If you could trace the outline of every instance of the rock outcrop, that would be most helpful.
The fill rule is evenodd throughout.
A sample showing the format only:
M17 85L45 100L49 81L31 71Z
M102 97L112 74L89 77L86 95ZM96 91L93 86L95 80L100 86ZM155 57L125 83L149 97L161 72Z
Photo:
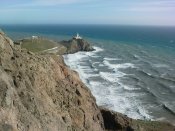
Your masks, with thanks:
M94 50L90 43L89 43L86 41L82 39L76 39L74 38L68 41L61 41L60 43L67 48L67 51L64 53L70 54L75 53L79 51L93 51Z
M81 81L77 73L69 69L64 63L62 56L50 55L42 55L36 54L25 49L21 49L20 45L15 45L4 33L0 33L0 131L159 131L173 131L174 127L166 123L150 122L135 120L123 115L97 106L95 100L90 91ZM87 48L83 46L83 50Z
M106 131L175 131L175 127L168 123L161 122L151 121L138 120L132 119L123 114L112 111L109 110L104 108L100 107L101 112L104 122L104 126Z

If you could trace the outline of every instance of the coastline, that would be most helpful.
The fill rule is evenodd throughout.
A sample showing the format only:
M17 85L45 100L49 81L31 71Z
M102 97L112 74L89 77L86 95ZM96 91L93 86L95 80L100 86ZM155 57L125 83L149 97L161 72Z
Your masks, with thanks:
M23 49L19 47L14 45L12 41L1 33L1 38L0 45L1 49L1 64L2 68L1 70L3 77L1 75L1 81L5 82L4 84L8 90L3 90L7 95L1 95L3 101L1 107L3 107L0 112L2 116L0 122L1 126L0 128L5 129L6 125L12 130L20 130L24 129L29 130L42 130L46 129L55 130L68 130L68 128L72 129L81 130L95 130L99 131L106 130L132 130L141 130L146 131L150 129L162 131L167 130L172 130L175 128L168 123L155 122L136 120L129 118L127 116L98 107L95 100L90 91L81 81L77 73L71 70L65 65L62 57L58 57L52 54L39 55ZM26 118L30 115L31 115L30 119ZM9 112L13 113L8 116ZM61 124L54 125L59 122ZM24 122L19 120L23 119ZM54 114L54 116L50 114Z
M52 52L51 54L57 54L62 55L64 59L62 60L68 67L69 68L74 71L78 73L80 71L74 70L74 69L70 67L69 63L68 64L65 60L65 57L63 56L70 55L74 56L74 54L81 53L86 53L91 56L91 55L95 57L97 56L95 56L97 52L101 52L105 50L99 47L93 46L89 43L87 43L89 42L82 39L83 40L77 40L74 38L73 38L69 40L64 40L57 43L61 43L61 45L66 45L69 50L70 51L65 51L63 52L59 50L58 51L53 53L52 50L55 50L55 48L57 49L58 47L55 47L51 49L50 49L49 48L47 53L47 49L45 53L47 54L48 52L50 55L50 51ZM126 118L126 119L130 119L142 121L162 122L169 123L169 121L166 121L162 119L157 119L157 120L149 118L150 116L145 113L148 117L147 119L146 116L143 116L144 119L128 117L127 115L123 113ZM108 110L114 114L118 114L118 112L110 109L106 109L108 108L104 105L100 105L99 107L106 110L106 111ZM78 75L79 76L81 81L83 81L83 82L88 88L89 90L89 82L88 84L84 78L83 80L84 76ZM126 67L129 66L134 67L134 65L126 65ZM107 59L112 60L117 60L115 59L106 58L107 61ZM175 123L170 123L174 125ZM92 93L92 89L90 89L91 91ZM74 62L69 62L71 63L73 63ZM122 115L121 111L119 114L121 113ZM62 53L59 53L60 52ZM91 53L93 54L90 54Z
M119 85L113 85L116 87L111 87L112 84L104 84L104 80L96 78L102 77L102 78L107 80L108 82L110 79L111 83L116 80L118 83L118 79L124 75L118 71L116 75L109 72L109 77L104 77L105 73L102 74L100 70L97 69L95 65L100 65L101 68L102 59L107 65L107 67L112 68L122 68L123 70L127 70L127 68L135 69L135 65L129 63L125 64L112 64L106 63L109 61L110 62L117 59L112 58L108 58L104 57L104 59L99 58L101 57L99 56L105 52L100 48L96 50L98 51L88 52L80 52L73 54L69 54L65 56L64 57L66 64L73 70L77 71L79 74L81 79L85 84L85 85L89 87L93 95L96 97L97 103L99 105L114 111L119 112L126 115L131 118L136 119L158 121L164 121L172 123L170 124L175 124L174 121L173 116L170 120L162 116L164 115L160 115L156 117L154 117L150 114L148 114L149 112L143 108L142 109L142 105L137 105L131 97L126 94L127 95L122 95L122 92L118 92L115 90L122 90L130 92L136 92L136 93L140 90L135 88L130 85L132 87L127 87L121 88L121 86ZM125 112L127 108L131 112ZM93 61L88 62L90 61L88 60L93 60L91 59L96 59ZM129 100L126 101L126 97L130 99ZM136 110L132 110L133 107ZM98 55L98 52L102 52L100 53ZM157 108L162 108L158 106ZM114 101L115 99L115 103L113 103ZM115 106L112 105L115 104ZM133 81L135 80L134 78ZM159 105L162 106L164 105ZM171 110L170 113L171 115Z

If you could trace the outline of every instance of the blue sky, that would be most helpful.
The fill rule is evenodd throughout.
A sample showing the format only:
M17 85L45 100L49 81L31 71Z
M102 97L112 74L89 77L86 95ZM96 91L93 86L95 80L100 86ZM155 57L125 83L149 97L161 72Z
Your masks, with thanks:
M175 0L0 0L0 24L113 24L134 25L175 25Z

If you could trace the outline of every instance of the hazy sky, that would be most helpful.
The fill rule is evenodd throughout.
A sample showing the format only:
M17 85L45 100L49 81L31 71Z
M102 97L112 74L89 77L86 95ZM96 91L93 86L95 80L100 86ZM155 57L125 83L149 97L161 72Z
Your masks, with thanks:
M20 23L27 24L116 24L139 25L175 25L175 0L0 0L0 24L22 24Z

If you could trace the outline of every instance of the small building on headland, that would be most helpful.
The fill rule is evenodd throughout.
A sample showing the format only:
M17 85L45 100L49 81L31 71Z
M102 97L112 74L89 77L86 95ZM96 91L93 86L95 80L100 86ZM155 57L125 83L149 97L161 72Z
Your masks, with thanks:
M73 38L77 40L81 40L82 38L79 34L78 32L77 35L74 37Z
M34 39L38 39L40 37L36 36L32 36L33 41Z
M32 36L32 44L33 42L38 43L40 41L39 36Z

